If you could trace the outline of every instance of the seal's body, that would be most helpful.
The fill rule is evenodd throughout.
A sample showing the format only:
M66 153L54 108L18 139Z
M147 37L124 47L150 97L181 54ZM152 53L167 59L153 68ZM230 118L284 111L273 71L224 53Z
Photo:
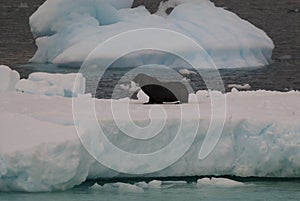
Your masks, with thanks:
M136 83L139 84L139 85L144 92L149 96L149 102L146 104L161 104L165 102L169 102L186 103L188 102L188 91L186 87L183 83L179 82L162 82L152 77L145 74L139 74L132 80Z

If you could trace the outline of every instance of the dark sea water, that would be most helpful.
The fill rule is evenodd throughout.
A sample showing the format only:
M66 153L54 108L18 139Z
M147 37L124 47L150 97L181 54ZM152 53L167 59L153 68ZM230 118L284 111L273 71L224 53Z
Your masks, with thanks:
M74 189L65 192L43 193L30 194L28 193L0 193L0 200L3 201L60 201L203 201L201 200L210 201L288 201L299 201L300 191L299 193L300 184L292 182L250 182L241 187L234 188L226 187L218 187L210 186L202 188L196 187L196 184L189 184L177 185L170 187L165 187L157 189L145 189L144 193L130 192L120 192L115 189L98 190L84 189Z
M231 69L221 69L220 73L222 77L226 91L230 90L227 84L250 84L252 90L260 89L286 91L291 90L300 90L300 37L299 35L300 13L292 10L300 8L300 0L282 0L278 1L270 0L253 0L249 1L231 0L213 0L217 6L225 7L229 10L234 12L244 19L249 21L266 32L271 37L275 44L275 48L273 54L273 63L265 67L253 68ZM77 69L73 69L61 67L57 67L50 64L46 65L36 64L28 64L28 60L32 57L36 49L30 30L28 23L28 18L45 0L11 0L7 1L1 0L0 9L0 64L6 64L19 71L22 77L27 77L29 73L37 71L56 72L64 73L77 71ZM111 97L111 92L117 81L121 78L124 72L116 69L107 71L107 77L103 80L105 88L98 93L98 97L103 98L107 98ZM151 12L155 12L160 0L135 0L133 7L144 4ZM195 91L199 89L205 89L206 87L199 77L194 75L187 76L191 81L191 85Z

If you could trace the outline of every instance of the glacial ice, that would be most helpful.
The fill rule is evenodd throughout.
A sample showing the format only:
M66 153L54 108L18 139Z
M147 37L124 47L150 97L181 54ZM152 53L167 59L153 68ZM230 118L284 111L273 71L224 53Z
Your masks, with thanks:
M123 55L122 62L118 62L118 67L128 67L144 65L152 63L169 66L191 68L184 62L178 62L178 58L171 54L164 54L155 50L156 45L167 47L168 53L172 53L179 50L186 54L191 63L195 62L205 54L205 59L195 68L208 68L212 58L217 68L224 68L262 66L271 62L271 56L274 46L272 41L264 32L248 22L241 19L233 13L222 8L215 7L213 3L207 0L170 0L161 4L157 14L151 14L142 6L130 9L132 0L116 0L112 1L96 0L59 0L55 1L47 0L30 18L30 24L32 32L36 39L37 51L30 61L44 63L49 62L60 65L80 66L87 57L96 47L109 39L126 32L136 30L142 30L146 28L156 28L162 30L170 30L184 35L202 47L205 51L193 51L192 47L179 45L179 40L169 42L170 37L160 34L160 31L142 32L135 37L126 39L114 44L112 51L98 54L95 59L102 68L107 58L114 59L118 56L115 51L119 49L127 50L136 55ZM165 10L171 6L176 6L170 15L164 15ZM133 51L139 50L144 48L153 49L154 52Z
M0 191L24 191L33 192L65 190L80 184L87 179L128 177L133 176L119 172L99 163L91 154L104 158L111 158L115 165L125 169L131 167L133 172L142 172L152 168L156 168L163 164L164 160L172 157L176 150L184 146L184 140L173 152L156 159L154 163L146 163L142 166L138 166L131 160L125 160L105 149L104 141L99 141L97 137L96 128L100 125L110 141L124 151L135 154L152 153L169 144L176 134L181 117L185 131L189 131L196 121L200 124L191 146L179 160L167 167L153 173L136 175L143 177L154 177L208 175L232 175L246 177L250 176L265 177L299 177L300 173L300 107L299 103L300 91L281 92L258 90L260 91L235 91L224 94L216 91L199 91L195 94L190 95L192 101L188 104L174 105L143 105L141 100L108 100L94 99L87 95L75 97L73 99L91 103L95 110L95 115L98 119L96 127L93 123L93 119L83 119L81 123L73 120L72 99L64 97L56 96L33 95L14 91L0 92ZM215 105L221 105L222 97L226 97L226 112L224 128L220 139L210 154L205 159L199 159L199 151L202 146L212 118L222 123L220 115L212 117L211 96L216 96ZM132 121L137 125L143 128L142 136L151 136L152 126L160 125L165 120L165 128L161 129L158 135L148 140L140 141L123 135L121 129L132 128ZM121 184L116 188L122 191L139 190L135 187ZM227 185L227 181L211 180L207 183ZM129 108L131 120L124 113L123 108ZM195 113L195 107L199 107L200 116L190 115ZM86 108L79 108L85 118ZM88 149L83 146L85 142L90 142ZM189 138L190 132L184 132L185 138ZM152 186L158 186L159 182L154 181ZM122 126L117 128L116 121ZM147 186L141 182L140 186ZM204 181L199 180L198 185Z

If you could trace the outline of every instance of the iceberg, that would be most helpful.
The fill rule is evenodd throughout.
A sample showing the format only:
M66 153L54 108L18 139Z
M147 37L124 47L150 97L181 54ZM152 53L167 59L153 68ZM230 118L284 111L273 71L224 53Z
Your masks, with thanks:
M140 177L200 176L211 175L219 176L224 175L267 177L291 177L298 178L300 174L300 123L300 107L299 102L300 92L296 91L284 92L266 91L262 90L254 91L234 91L225 94L215 91L199 91L195 94L191 94L191 102L187 104L175 105L143 105L141 100L134 100L124 99L116 100L94 99L87 95L70 98L58 96L49 96L23 93L16 91L8 91L0 93L0 191L17 191L38 192L67 190L89 179L133 177L125 172L130 169ZM199 158L199 151L204 145L206 134L212 118L219 122L223 122L218 114L212 117L211 99L213 95L217 97L214 104L219 105L226 98L226 114L221 135L212 151L204 158ZM151 153L157 153L172 143L181 124L183 131L182 142L169 152L165 152L153 161L138 164L133 160L135 156ZM90 103L95 110L92 116L97 118L97 125L93 124L94 119L86 118L88 111L86 107L78 108L83 116L82 121L74 121L74 111L72 105L74 100L80 100L84 103ZM132 160L128 160L108 150L103 140L99 138L98 130L99 125L105 133L108 140L121 150L133 154ZM188 142L195 123L199 123L199 128L189 147L178 160L166 167L159 169L165 162L171 158ZM238 184L226 180L214 179L212 180L199 180L197 185L221 185L230 186ZM138 187L118 183L116 188L121 191L142 191ZM154 181L146 185L150 187L159 187L162 182ZM102 159L109 160L114 163L109 165L101 163ZM144 132L135 132L132 122ZM195 113L195 107L199 107L200 115L189 115ZM129 109L130 119L124 112L124 107ZM146 170L158 169L158 171L150 172ZM159 131L157 135L153 135L154 131ZM125 135L126 131L133 131ZM143 182L139 185L146 186ZM162 122L164 127L160 129ZM208 139L214 141L214 137Z
M106 65L105 60L110 59L120 59L115 51L119 49L128 50L128 55L121 56L121 61L117 62L116 67L133 67L150 64L165 65L175 67L191 68L182 59L172 53L180 51L188 57L190 63L196 63L200 57L202 61L194 68L209 68L212 59L217 68L252 67L268 65L271 61L271 57L274 46L273 42L263 31L229 11L218 7L208 0L171 0L161 3L157 13L151 14L142 6L135 8L131 8L132 0L116 0L112 1L96 0L59 0L53 1L47 0L30 18L31 31L36 39L37 51L30 61L34 62L45 63L49 62L59 65L79 67L97 47L106 42L110 42L116 37L129 32L136 31L136 36L126 38L113 44L111 51L97 54L95 60L98 66ZM182 39L188 38L201 47L204 51L197 51L188 45L182 45L179 40L160 33L164 30L169 30L182 35ZM156 48L158 46L167 51L163 53ZM169 10L174 9L168 16L165 10ZM155 29L153 31L143 32L149 28Z

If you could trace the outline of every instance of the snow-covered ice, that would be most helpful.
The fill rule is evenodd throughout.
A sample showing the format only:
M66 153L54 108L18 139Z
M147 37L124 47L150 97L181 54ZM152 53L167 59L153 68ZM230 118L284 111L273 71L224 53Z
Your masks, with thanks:
M149 52L140 51L123 57L121 61L116 63L117 67L128 67L144 65L151 63L178 67L191 68L172 53L179 51L187 56L188 60L192 63L201 57L206 58L195 68L210 68L211 58L218 68L224 68L262 66L271 62L272 50L274 46L272 41L264 32L248 22L241 19L233 13L222 8L215 7L213 3L207 0L170 0L161 4L157 14L151 14L142 6L135 8L131 8L132 0L116 0L112 1L96 0L58 0L54 1L48 0L30 17L30 24L32 32L36 39L37 50L31 61L44 63L49 62L60 65L80 66L87 57L98 45L111 38L126 32L136 30L145 30L145 28L157 28L156 31L137 32L137 36L127 38L114 44L112 51L97 55L95 59L98 65L104 67L106 59L117 58L116 50L123 49L129 52L141 49L153 49ZM169 34L163 35L159 30L170 30L182 34L186 37L190 38L193 42L202 47L205 51L201 52L196 51L189 45L181 45L179 40L172 39ZM172 54L163 54L154 50L156 46L162 48L159 50L167 50ZM164 15L165 9L176 6L170 15Z
M18 81L16 85L16 90L22 92L30 94L36 94L52 96L64 96L64 89L61 87L55 85L51 85L46 81L33 81L25 79L21 79L23 80Z
M26 93L33 94L37 94L50 96L54 96L54 95L58 96L73 97L79 95L85 94L85 87L86 81L82 74L78 73L60 74L56 73L56 74L40 72L37 73L33 73L29 75L28 79L23 79L17 82L16 86L16 90ZM76 84L74 83L76 79Z
M108 100L94 99L87 95L74 97L73 100L81 100L88 103L93 103L98 122L110 141L124 151L137 154L150 153L156 151L169 144L176 134L181 117L187 131L191 130L195 122L199 123L199 128L191 146L178 161L166 168L146 175L153 177L208 175L233 175L245 177L251 176L266 177L300 177L300 107L299 103L300 95L298 91L283 92L261 91L230 92L225 94L215 91L199 91L195 94L190 94L192 100L189 104L173 105L143 105L140 100ZM74 122L72 108L72 99L58 96L33 95L14 91L1 91L0 99L0 191L42 191L65 190L81 183L87 179L121 177L127 176L98 163L89 153L95 153L99 158L111 157L113 162L120 167L131 168L133 172L141 172L153 167L159 167L166 159L171 158L175 152L142 166L138 166L130 160L125 160L105 149L103 142L98 140L95 125L92 124L92 119L84 119L80 122ZM211 121L211 95L216 96L215 104L219 106L226 97L226 112L224 128L221 137L216 146L206 158L199 160L199 151L205 139L206 133ZM161 129L158 135L143 141L135 140L127 136L123 136L124 129L131 132L132 122L143 128L143 132L139 133L133 131L128 135L144 137L151 136L155 128L161 124L165 120L165 128ZM126 191L137 187L122 185L117 188ZM129 108L131 120L123 114L124 108ZM190 115L195 113L195 107L199 107L200 116ZM85 149L82 142L89 142L90 150ZM222 122L217 113L213 118L218 122ZM84 117L86 108L80 108ZM190 133L185 131L185 137L189 138ZM158 182L153 182L153 186L157 186ZM180 149L184 142L175 149ZM16 80L13 75L11 79Z

